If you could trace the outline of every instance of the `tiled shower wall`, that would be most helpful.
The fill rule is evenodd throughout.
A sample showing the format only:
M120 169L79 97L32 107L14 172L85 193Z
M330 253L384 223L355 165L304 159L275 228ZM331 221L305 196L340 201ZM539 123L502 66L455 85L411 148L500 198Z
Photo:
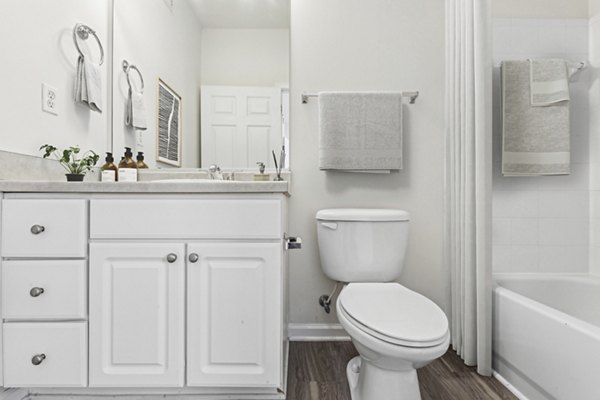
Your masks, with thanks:
M596 275L600 275L600 83L598 70L600 66L600 14L590 19L590 52L589 56L590 64L589 73L590 89L589 93L590 121L590 144L589 148L590 158L590 267L590 272Z
M589 68L577 75L571 86L571 148L572 174L567 176L521 177L503 177L501 173L501 148L502 140L501 127L500 64L501 60L524 60L530 58L563 58L573 62L586 61L590 58L588 54L589 21L585 19L495 19L494 24L494 170L493 193L493 272L555 272L584 273L589 270L590 248L590 238L598 237L598 253L600 258L600 178L596 197L598 205L598 224L590 224L590 176L589 93L591 72ZM598 225L598 236L590 235L590 227Z

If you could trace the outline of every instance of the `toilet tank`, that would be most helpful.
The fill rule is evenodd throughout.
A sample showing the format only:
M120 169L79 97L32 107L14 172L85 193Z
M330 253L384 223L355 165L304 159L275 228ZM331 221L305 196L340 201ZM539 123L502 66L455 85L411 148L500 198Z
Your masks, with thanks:
M343 282L387 282L396 280L402 272L408 237L409 215L406 211L394 209L326 209L318 212L316 216L319 249L322 271L331 279Z

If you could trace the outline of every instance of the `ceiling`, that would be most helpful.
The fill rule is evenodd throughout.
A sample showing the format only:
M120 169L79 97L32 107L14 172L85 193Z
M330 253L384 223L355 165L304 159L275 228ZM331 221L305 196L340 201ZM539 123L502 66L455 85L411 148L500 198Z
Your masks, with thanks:
M289 29L290 21L290 0L188 0L194 9L198 17L203 28L252 29Z

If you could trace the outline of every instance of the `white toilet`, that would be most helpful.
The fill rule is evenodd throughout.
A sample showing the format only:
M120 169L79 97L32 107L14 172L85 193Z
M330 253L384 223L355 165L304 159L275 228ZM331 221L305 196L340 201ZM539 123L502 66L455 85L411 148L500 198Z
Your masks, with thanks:
M330 209L319 211L316 216L321 265L325 274L334 281L348 282L340 294L336 303L338 319L351 338L360 355L350 360L346 369L353 400L411 400L420 398L416 369L424 366L444 354L448 348L450 337L447 318L443 311L429 299L393 281L399 277L403 267L408 235L409 215L406 211L386 209Z

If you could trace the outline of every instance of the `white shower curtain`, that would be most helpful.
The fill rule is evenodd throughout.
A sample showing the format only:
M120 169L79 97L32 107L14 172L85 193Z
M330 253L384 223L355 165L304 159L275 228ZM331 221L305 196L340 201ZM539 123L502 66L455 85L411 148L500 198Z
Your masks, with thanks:
M492 314L491 269L491 211L492 129L491 125L492 105L491 0L446 0L446 163L445 258L448 263L451 276L452 313L451 318L452 346L468 365L477 365L478 372L483 375L491 375L492 340L491 333Z

